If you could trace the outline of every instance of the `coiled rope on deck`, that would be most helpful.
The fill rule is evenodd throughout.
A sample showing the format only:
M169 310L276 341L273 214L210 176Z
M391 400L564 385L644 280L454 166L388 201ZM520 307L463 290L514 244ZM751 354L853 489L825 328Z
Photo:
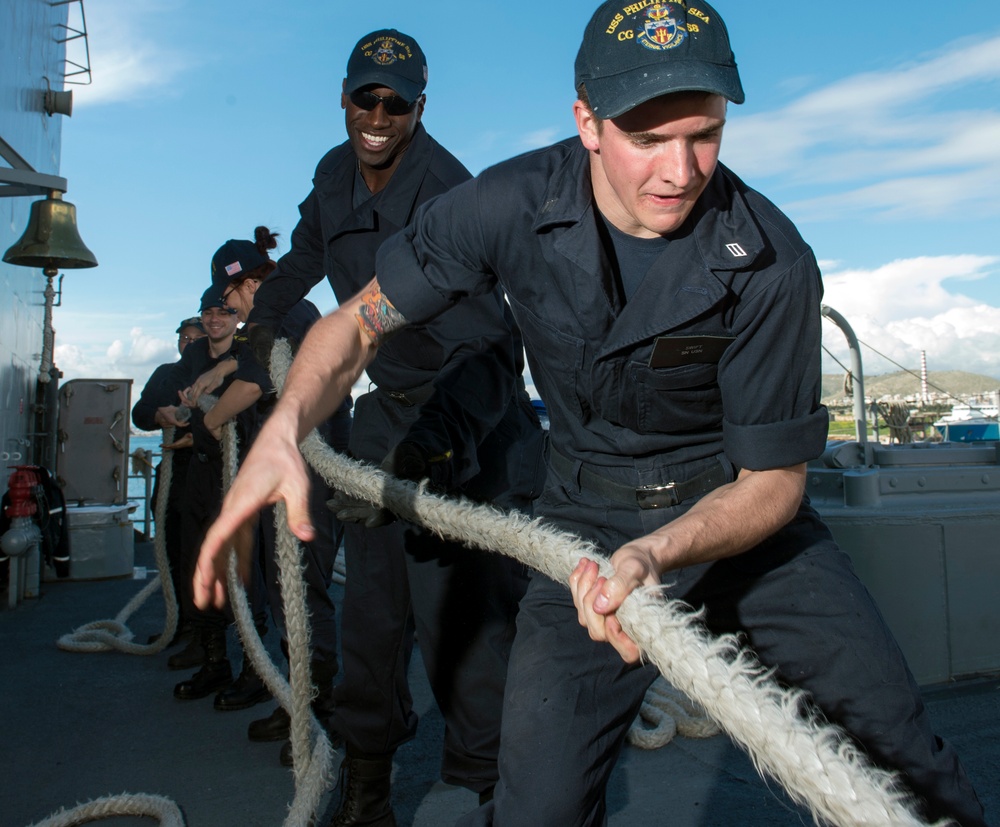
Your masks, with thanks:
M142 590L134 596L113 619L90 622L59 638L56 643L59 648L75 652L99 652L115 650L130 654L145 655L157 654L169 646L177 628L179 611L167 556L164 531L156 530L154 537L154 554L158 572ZM131 617L157 590L162 588L165 610L164 628L157 640L149 644L133 643L134 635L126 624ZM154 515L156 527L165 525L170 489L173 474L172 454L166 451L160 466L159 476L160 484ZM163 428L164 443L173 442L174 428Z
M670 742L675 735L703 739L719 734L723 730L705 712L703 708L667 682L661 674L647 690L636 719L628 730L627 738L630 744L640 748L650 750L659 748Z
M284 827L305 827L311 823L332 778L333 751L328 736L312 714L308 619L300 547L287 528L285 507L281 502L275 509L278 543L279 581L285 606L291 680L287 682L275 666L258 635L245 591L239 579L235 553L228 554L227 586L243 648L274 697L289 714L296 790ZM157 531L153 541L159 575L138 593L114 619L90 622L57 640L57 647L70 651L91 653L115 650L131 654L154 654L164 649L176 630L178 608L171 578L163 531ZM70 827L102 819L124 816L156 818L163 827L184 827L185 823L179 807L169 799L157 795L124 793L96 799L68 810L64 809L29 827ZM125 625L128 619L162 583L167 614L164 632L153 645L132 644L133 633ZM223 428L223 490L228 490L237 471L238 453L235 426L231 421ZM164 526L172 472L172 456L168 454L160 464L160 495L155 512L156 525ZM198 405L207 412L218 399L205 394ZM172 441L173 429L164 429L164 441ZM316 738L310 751L310 737Z
M155 795L123 793L119 795L98 799L77 806L71 809L62 809L31 827L69 827L103 819L121 816L132 816L158 819L162 827L186 827L180 810L174 802L167 798Z
M897 774L875 767L840 728L824 722L801 690L785 690L733 634L714 638L700 622L700 615L681 601L664 599L661 591L649 587L631 594L616 613L623 628L670 683L698 702L738 745L746 749L759 773L776 779L794 800L811 811L815 822L839 825L924 825L912 796L903 787ZM612 576L614 570L595 545L518 514L506 514L494 508L432 494L422 485L396 479L379 470L337 454L313 430L300 445L303 455L330 485L422 525L442 537L507 554L561 583L567 581L581 555L598 560L603 575ZM291 352L285 343L276 342L272 358L272 371L284 376L291 362Z

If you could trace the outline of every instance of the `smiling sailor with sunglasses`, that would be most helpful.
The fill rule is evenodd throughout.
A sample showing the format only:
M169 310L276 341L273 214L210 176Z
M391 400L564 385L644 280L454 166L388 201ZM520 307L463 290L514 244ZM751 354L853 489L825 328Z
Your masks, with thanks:
M431 684L447 724L441 774L444 781L466 787L487 801L497 778L496 757L506 668L518 599L527 583L522 569L507 559L446 542L337 493L336 512L345 523L345 551L348 573L342 610L343 679L335 686L333 727L346 741L347 757L342 766L341 804L332 825L393 825L389 781L395 749L413 737L417 723L405 677L416 623ZM475 300L395 338L367 369L375 388L357 399L350 442L351 455L414 479L428 477L438 489L526 511L544 473L542 431L522 385L523 351L499 291L486 292ZM373 276L377 249L383 241L409 223L418 206L471 177L466 168L428 134L422 125L428 68L421 48L411 36L389 28L364 36L350 54L341 97L348 139L321 158L289 250L257 291L249 321L251 342L265 342L288 310L326 275L341 304L356 294ZM287 717L274 714L277 735L286 735Z

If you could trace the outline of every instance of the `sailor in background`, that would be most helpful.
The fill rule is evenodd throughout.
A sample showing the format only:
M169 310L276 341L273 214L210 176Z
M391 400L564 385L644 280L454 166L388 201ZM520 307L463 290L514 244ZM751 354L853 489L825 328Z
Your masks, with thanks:
M201 320L207 336L190 344L172 367L164 384L164 402L155 415L161 425L190 430L193 452L184 481L182 507L182 557L180 569L185 579L193 569L201 540L220 509L223 492L223 459L221 446L205 425L205 414L187 394L192 387L208 382L206 376L221 375L220 383L210 382L221 394L231 381L239 346L234 340L238 319L234 311L227 307L219 289L211 287L204 292L201 302ZM178 593L182 614L189 617L194 631L191 648L202 649L201 668L191 678L175 685L174 696L179 700L195 700L214 694L216 708L225 710L224 693L230 691L233 677L227 650L227 628L232 618L231 613L215 610L200 610L193 605L191 587L187 586ZM266 629L266 607L262 579L254 562L250 591L250 603L256 625L261 632ZM246 452L250 435L256 433L256 411L248 408L237 417L237 443ZM182 409L189 414L189 418L177 418Z
M517 602L526 584L522 569L508 559L446 543L411 524L393 521L392 515L340 496L334 505L346 526L345 547L347 577L341 617L343 677L336 687L333 726L347 743L341 803L333 825L393 824L389 779L395 750L413 736L418 726L406 678L415 628L431 686L446 723L441 778L489 798L496 780L501 706ZM426 325L408 329L382 350L367 370L373 386L356 401L349 453L407 478L428 478L437 489L527 511L541 484L543 434L523 386L523 347L500 292L493 289ZM422 204L469 178L469 172L423 129L427 59L411 36L389 28L362 37L350 54L341 99L349 139L320 160L288 252L278 260L278 270L258 287L249 321L254 350L269 351L270 334L290 308L326 275L340 303L349 301L372 277L378 245L407 224Z
M171 451L171 484L169 492L162 492L168 497L165 524L156 528L163 531L166 553L170 566L175 596L190 588L183 580L181 564L182 559L181 538L183 486L192 451L189 444L162 445L162 451ZM163 426L156 420L157 408L172 401L163 398L165 381L175 363L165 363L154 370L144 386L131 414L134 427L144 431L158 430ZM206 335L199 315L182 320L176 331L178 352L182 355L188 344ZM192 646L169 658L170 668L185 669L202 665L204 654L201 646ZM183 639L191 640L192 634L189 619L181 612L178 619L177 629L171 645ZM160 491L160 472L162 461L156 465L151 507L155 511Z
M317 535L303 547L303 575L311 645L310 674L315 689L312 708L320 723L328 727L333 710L333 680L338 670L335 605L329 592L335 559L343 536L342 525L325 505L331 494L320 475L312 473L310 513ZM255 304L257 293L277 266L268 253L277 247L277 235L264 226L257 226L252 240L230 239L214 253L211 269L213 284L240 321L245 323ZM256 405L261 423L274 403L274 389L269 377L248 352L233 365L233 380L204 421L215 437L222 437L221 426L248 405ZM258 536L265 587L272 617L282 633L281 648L287 659L288 651L284 606L278 580L274 509L270 505L262 511ZM279 705L270 716L250 723L248 735L252 741L284 741L279 755L282 765L292 766L288 714ZM222 697L227 709L243 709L271 696L247 658L234 687ZM295 349L321 314L311 302L302 298L284 315L276 334ZM335 449L345 452L351 427L350 398L318 428L322 438ZM208 384L195 390L208 393L214 389Z

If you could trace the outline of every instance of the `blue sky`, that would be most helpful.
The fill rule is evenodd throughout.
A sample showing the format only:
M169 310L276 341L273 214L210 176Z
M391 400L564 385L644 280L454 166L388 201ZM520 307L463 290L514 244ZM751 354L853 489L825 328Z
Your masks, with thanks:
M66 198L77 205L81 235L100 261L99 268L65 274L62 306L55 310L56 362L68 378L133 377L138 391L155 365L174 359L176 322L196 312L214 250L228 238L248 238L258 223L281 232L284 253L318 158L345 138L339 92L349 50L363 34L392 26L417 37L429 59L425 127L475 173L499 160L572 134L573 62L584 25L597 4L569 3L334 2L241 0L91 0L85 4L93 83L74 87L74 114L64 122L62 174L70 183ZM765 4L717 0L728 24L748 101L730 108L721 160L788 212L823 264L827 303L846 316L863 342L907 367L916 368L925 349L930 370L961 369L1000 377L1000 2L979 0L952 6L921 0L891 0L870 6L821 3ZM886 373L896 367L865 348L865 373ZM334 308L332 293L324 282L309 296L323 311ZM824 343L844 360L843 336L830 324Z

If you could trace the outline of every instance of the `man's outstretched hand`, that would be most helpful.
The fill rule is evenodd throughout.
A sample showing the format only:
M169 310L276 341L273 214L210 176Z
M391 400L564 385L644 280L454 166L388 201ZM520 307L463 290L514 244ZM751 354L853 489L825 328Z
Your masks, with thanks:
M203 610L211 606L221 608L226 602L226 568L229 548L236 547L241 574L249 572L253 547L251 529L262 508L282 500L286 503L288 524L293 534L304 542L314 539L315 534L308 508L309 481L305 465L293 436L297 430L294 422L286 422L276 409L259 434L223 502L220 514L207 533L201 548L193 583L195 604Z

